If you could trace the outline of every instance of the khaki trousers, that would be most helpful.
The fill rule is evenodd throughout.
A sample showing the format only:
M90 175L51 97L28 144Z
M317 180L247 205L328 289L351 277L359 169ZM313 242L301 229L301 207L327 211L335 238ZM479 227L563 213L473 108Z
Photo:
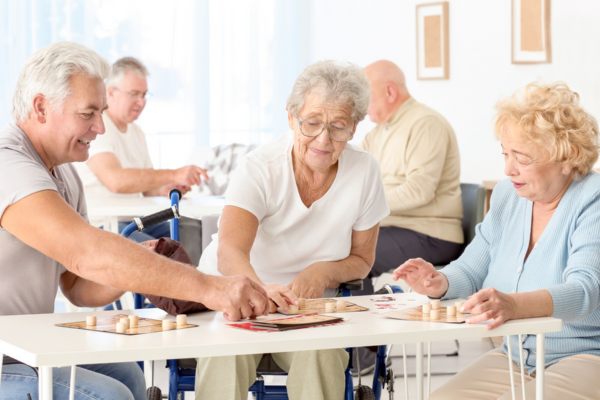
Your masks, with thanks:
M431 395L429 400L512 400L508 359L501 348L489 352L478 359L460 372ZM569 357L547 367L545 371L545 400L577 400L600 399L600 357L588 354L581 354ZM521 377L520 368L513 360L513 371L516 390L516 399L522 399ZM528 400L535 400L535 378L525 374L526 395Z
M272 353L273 358L277 365L288 373L286 384L289 400L343 400L345 391L345 373L349 357L347 352L343 349L277 353ZM263 354L251 355L218 357L197 359L198 363L196 375L196 400L246 400L248 396L248 389L256 381L256 370Z

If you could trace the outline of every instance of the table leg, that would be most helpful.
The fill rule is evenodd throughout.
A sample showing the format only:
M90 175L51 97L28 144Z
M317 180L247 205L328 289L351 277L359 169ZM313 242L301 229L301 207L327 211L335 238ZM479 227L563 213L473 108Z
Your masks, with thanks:
M424 400L423 373L423 356L424 358L423 349L423 344L424 343L420 342L416 344L416 396L417 400Z
M512 400L516 400L516 394L514 378L513 371L512 350L511 345L511 340L510 336L507 336L507 343L508 357L509 369L511 386Z
M406 344L403 343L403 363L404 375L405 395L405 400L409 400L408 382L407 363L406 348Z
M74 364L72 367L71 365L71 370L70 387L69 400L74 400L75 392L75 385L76 371L76 367Z
M40 398L43 400L52 400L53 396L52 389L52 367L39 367L39 379L41 382L41 387Z
M144 363L144 375L147 389L153 386L154 386L154 367L153 369L154 364L153 361L145 360Z
M545 368L545 333L541 333L536 335L536 396L536 400L544 400L545 396L544 390Z

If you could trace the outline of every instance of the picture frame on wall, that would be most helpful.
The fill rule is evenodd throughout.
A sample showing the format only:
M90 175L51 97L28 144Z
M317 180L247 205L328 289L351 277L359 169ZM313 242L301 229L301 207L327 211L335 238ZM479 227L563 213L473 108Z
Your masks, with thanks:
M551 19L550 0L512 0L512 20L511 29L512 54L511 56L513 64L524 64L551 63L552 56L551 47L551 34L550 23Z
M449 6L447 1L434 3L420 4L416 6L417 70L417 79L421 80L442 79L449 79L449 22L448 14Z

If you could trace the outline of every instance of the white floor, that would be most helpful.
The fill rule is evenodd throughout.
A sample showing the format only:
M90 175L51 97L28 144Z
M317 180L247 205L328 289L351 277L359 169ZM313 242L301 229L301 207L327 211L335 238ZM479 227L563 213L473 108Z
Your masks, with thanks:
M432 376L431 385L431 392L441 386L453 376L459 370L469 364L481 355L491 350L492 346L489 342L478 339L460 340L459 356L448 357L444 355L432 356L432 374L441 374ZM393 348L392 353L392 368L396 376L394 400L405 399L403 372L402 348L400 345ZM408 381L409 391L409 398L414 399L416 395L416 384L414 376L415 368L415 345L407 345L407 351L408 357L407 362L409 377ZM155 361L155 385L161 388L164 396L168 393L168 371L165 367L165 360ZM456 349L455 342L448 342L432 343L432 354L442 354L453 353ZM284 384L286 377L265 377L266 384ZM362 383L372 387L373 374L362 378ZM193 400L195 395L191 392L185 394L185 400ZM389 394L385 389L380 400L389 400ZM354 378L354 384L358 385L358 378ZM427 354L426 343L423 351ZM424 384L426 389L427 383L426 378ZM249 399L253 398L249 394Z

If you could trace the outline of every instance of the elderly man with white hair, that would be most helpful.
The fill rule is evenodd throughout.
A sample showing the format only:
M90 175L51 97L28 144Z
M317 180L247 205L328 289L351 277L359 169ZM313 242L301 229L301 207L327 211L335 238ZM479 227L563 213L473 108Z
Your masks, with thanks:
M108 109L102 116L106 131L104 135L98 137L90 149L90 156L86 163L77 164L77 169L82 180L87 198L101 199L167 195L170 189L176 187L185 194L192 185L200 185L202 176L208 179L206 170L194 165L185 166L177 169L154 169L148 149L144 133L135 122L141 114L149 97L147 79L149 73L146 67L138 60L132 57L124 57L115 62L106 81ZM135 232L129 237L135 241L140 242L170 236L170 226L168 221L148 228L143 232ZM119 233L132 221L133 216L119 218ZM92 218L91 223L96 226L102 226L102 218Z
M265 291L246 277L218 277L205 275L194 269L172 261L117 235L95 228L88 223L85 199L81 182L70 162L86 161L91 142L105 131L101 114L106 108L106 88L104 82L110 67L104 59L84 46L71 42L59 42L37 51L28 59L21 72L14 97L12 115L15 120L0 130L0 173L3 177L0 189L0 315L52 313L58 286L73 304L84 307L99 307L117 300L126 290L153 294L204 303L209 308L222 311L232 320L269 312ZM86 365L78 367L75 399L146 399L145 380L136 363L119 364ZM38 380L34 369L7 359L2 370L0 399L25 399L29 393L35 399L38 395ZM53 373L53 390L55 398L68 398L70 368L54 368Z

